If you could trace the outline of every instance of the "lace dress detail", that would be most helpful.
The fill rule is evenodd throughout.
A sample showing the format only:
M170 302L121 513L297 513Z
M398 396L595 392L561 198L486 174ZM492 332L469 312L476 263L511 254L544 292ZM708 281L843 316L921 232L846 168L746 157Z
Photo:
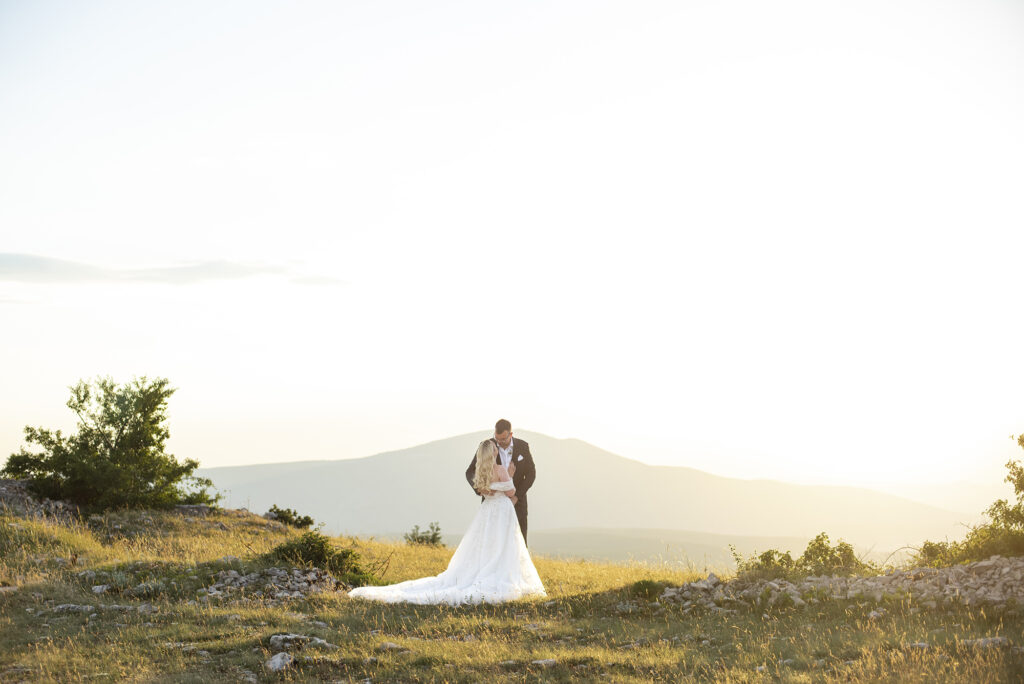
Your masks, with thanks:
M530 556L520 529L512 501L504 492L515 490L512 481L496 481L490 487L497 493L485 497L453 555L446 570L436 576L410 580L387 586L354 588L348 596L392 603L439 604L494 603L547 595Z

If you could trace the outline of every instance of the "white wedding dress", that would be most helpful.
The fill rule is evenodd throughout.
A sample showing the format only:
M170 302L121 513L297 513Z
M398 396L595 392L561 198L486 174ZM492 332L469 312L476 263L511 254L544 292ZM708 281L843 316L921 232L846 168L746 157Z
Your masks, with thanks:
M495 603L535 596L546 596L545 590L530 556L518 523L513 503L503 491L515 491L511 481L493 482L491 488L499 493L485 497L469 527L454 553L446 570L435 576L410 580L391 585L358 587L349 592L349 596L392 603L436 604Z

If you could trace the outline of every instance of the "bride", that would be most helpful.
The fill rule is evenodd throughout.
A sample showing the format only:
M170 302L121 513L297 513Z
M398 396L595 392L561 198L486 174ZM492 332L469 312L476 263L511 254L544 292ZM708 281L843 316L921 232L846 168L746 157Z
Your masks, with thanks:
M358 587L349 592L349 596L392 603L401 602L428 604L496 603L532 596L546 596L545 590L529 554L514 511L515 491L511 479L515 466L511 463L508 468L496 463L497 447L490 439L479 444L476 454L476 475L472 486L485 497L453 555L446 570L435 576L410 580L391 585Z

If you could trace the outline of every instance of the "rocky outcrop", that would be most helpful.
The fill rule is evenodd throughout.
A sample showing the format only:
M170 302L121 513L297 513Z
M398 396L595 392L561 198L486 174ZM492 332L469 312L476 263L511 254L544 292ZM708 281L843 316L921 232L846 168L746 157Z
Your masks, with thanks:
M1024 606L1024 557L1007 558L994 556L987 560L945 568L916 568L902 571L894 570L883 575L862 577L812 576L793 582L781 579L752 581L741 578L724 583L713 573L705 579L665 589L659 598L659 604L681 604L686 612L696 608L733 612L742 607L799 607L824 601L845 599L868 600L878 603L887 598L906 597L921 608L930 609L960 605L997 605Z
M36 497L28 488L29 480L21 479L0 479L0 511L4 510L23 517L52 517L67 521L78 518L80 514L78 507L68 502Z
M212 599L243 600L248 599L263 601L270 603L304 598L313 593L346 590L352 588L337 580L326 571L318 568L302 569L272 567L244 574L232 569L219 571L215 576L216 582L205 589L206 594L198 600L208 602Z

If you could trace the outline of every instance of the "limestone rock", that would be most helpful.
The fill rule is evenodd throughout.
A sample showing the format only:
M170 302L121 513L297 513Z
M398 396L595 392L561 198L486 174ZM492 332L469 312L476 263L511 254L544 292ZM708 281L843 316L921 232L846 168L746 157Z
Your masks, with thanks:
M265 668L271 672L279 672L291 666L294 662L294 657L290 654L286 652L279 652L265 662Z

